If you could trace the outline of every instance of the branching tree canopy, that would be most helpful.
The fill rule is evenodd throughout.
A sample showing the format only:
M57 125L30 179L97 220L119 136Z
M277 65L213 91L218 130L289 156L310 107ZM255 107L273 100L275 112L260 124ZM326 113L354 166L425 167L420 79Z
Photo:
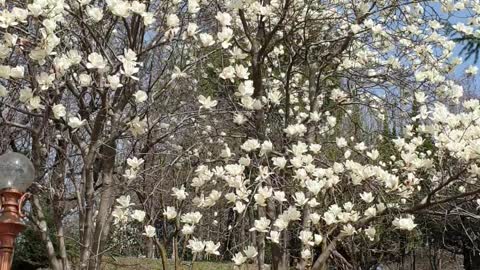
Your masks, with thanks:
M428 213L449 205L466 206L461 213L473 213L480 189L478 181L480 150L480 100L464 98L462 83L454 80L453 72L460 61L454 52L458 45L444 21L446 16L457 31L476 33L480 1L380 1L236 0L215 1L179 0L53 0L3 1L0 14L0 68L1 150L26 152L33 159L37 172L29 220L42 239L51 269L101 269L102 258L112 250L127 256L140 242L150 256L161 255L164 270L169 268L167 257L172 258L175 269L181 269L181 261L223 257L239 268L251 263L264 270L268 262L275 269L304 269L323 270L332 265L352 269L366 269L368 261L357 254L372 254L392 235L413 235L418 228L417 218L428 219ZM65 242L72 239L77 244L77 256L70 256ZM476 68L468 67L466 75L476 75ZM478 244L469 244L469 250L474 251Z

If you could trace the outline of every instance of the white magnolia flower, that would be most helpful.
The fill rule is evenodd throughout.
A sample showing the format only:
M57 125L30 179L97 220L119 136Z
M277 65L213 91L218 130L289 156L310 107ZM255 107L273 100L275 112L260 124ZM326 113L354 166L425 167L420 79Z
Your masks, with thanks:
M374 198L372 193L370 192L364 192L360 194L361 199L367 203L369 203L373 202Z
M258 253L255 247L253 246L247 246L243 251L243 252L247 258L251 258L250 259L255 257L259 254Z
M346 224L348 225L344 225L341 231L341 233L347 236L350 236L356 233L357 232L355 228L350 224Z
M163 215L169 220L174 219L177 215L177 211L176 213L175 207L171 207L169 205L165 211L164 209Z
M146 236L147 237L152 238L156 236L156 231L155 227L151 226L152 225L148 225L146 226L145 227L145 233L142 234Z
M313 238L313 233L311 231L303 230L299 232L299 238L304 245L308 245L312 246L314 245Z
M107 67L107 63L104 59L103 56L95 52L90 54L89 53L88 60L86 67L89 69L94 69L103 70Z
M260 143L255 139L249 139L242 144L241 149L247 152L250 152L255 150L259 148L260 148Z
M126 209L123 209L119 207L117 207L112 211L112 215L114 218L114 224L119 224L119 223L123 224L127 223L129 219L128 212Z
M364 231L366 235L369 239L370 241L374 241L376 232L376 229L372 226L371 226L364 230Z
M176 198L177 200L181 201L185 200L189 193L185 192L185 187L182 185L180 189L176 188L177 187L172 188L172 192L173 192L172 196Z
M201 33L199 36L202 46L204 47L213 46L211 45L215 44L215 40L214 40L213 36L210 35L206 33Z
M182 234L187 235L192 235L194 233L195 227L194 225L186 224L182 227L181 233L182 231Z
M6 87L0 84L0 98L5 97L8 95L8 91L7 91Z
M465 74L472 76L476 75L478 72L478 67L471 65L466 69L465 70Z
M79 81L80 85L80 86L85 87L90 86L92 81L92 80L91 76L85 73L83 73L78 76Z
M202 95L201 94L198 98L199 103L201 104L201 108L203 108L207 110L209 110L215 107L218 103L218 101L214 100L212 100L210 96L206 97L205 97Z
M234 263L234 264L238 266L241 265L247 261L247 257L246 257L240 252L236 253L233 257L232 260Z
M66 115L66 109L64 105L60 104L56 104L52 106L52 110L55 119L59 119L65 117Z
M77 129L82 126L86 124L86 120L81 120L80 118L76 117L70 117L68 120L68 124L71 128L76 129Z
M146 4L140 2L136 0L134 1L132 1L130 5L130 10L135 13L140 15L146 12Z
M249 230L250 231L267 232L270 225L271 221L265 217L261 217L259 220L255 220L254 223L254 227Z
M138 116L131 121L127 124L129 127L130 132L132 132L133 136L136 137L145 133L146 132L147 124L146 119L140 120Z
M240 214L246 209L246 205L241 202L242 201L238 201L235 203L235 207L233 209L239 213Z
M312 255L310 250L308 249L303 249L301 252L301 256L303 259L307 259L311 258Z
M130 5L128 1L120 0L108 0L106 1L109 9L115 16L120 16L118 17L126 18L130 16Z
M135 204L131 203L130 202L130 195L123 195L116 199L116 200L119 205L119 207L123 208L127 208Z
M215 17L222 27L223 26L227 26L231 25L231 22L232 18L229 13L223 12L217 12L217 15Z
M103 11L101 8L97 7L88 6L86 10L87 10L87 14L92 21L97 22L101 21L103 17Z
M112 90L116 90L116 89L121 87L123 86L120 82L120 77L117 75L111 75L113 76L108 75L107 77L108 85Z
M141 158L134 157L132 158L127 158L127 163L129 166L131 168L136 170L137 169L144 163L144 160Z
M223 69L221 73L220 73L219 77L225 80L229 80L233 82L233 80L235 76L235 68L232 66L228 66L224 68Z
M220 255L219 251L218 250L220 246L220 244L219 242L215 244L213 241L206 241L205 244L205 252L208 254L216 255Z
M137 170L130 169L126 169L124 174L122 175L129 180L133 180L137 178Z
M174 28L179 26L180 22L180 21L177 15L175 14L169 14L166 19L166 25L170 28Z
M205 245L203 241L198 240L195 238L191 239L188 242L187 248L188 248L192 250L192 253L200 253L204 251L205 247Z
M143 22L145 26L148 26L154 23L156 20L154 16L154 13L150 12L143 12L141 15L143 19Z
M10 77L18 79L19 78L23 78L24 76L24 70L25 70L24 66L17 66L15 67L10 69Z
M415 218L412 216L407 216L409 217L399 218L395 218L392 223L395 227L401 230L405 230L410 231L414 229L417 225L418 224L415 224L413 220Z
M279 244L280 242L280 232L276 231L270 231L270 236L269 236L266 238L273 242Z
M131 217L139 222L143 222L144 218L145 218L146 214L144 211L138 210L134 210L131 216Z
M198 0L188 0L188 12L192 14L193 14L197 13L200 9L200 4L199 6Z
M148 99L147 93L143 91L140 90L133 94L133 95L135 98L135 102L138 103L142 103Z
M181 216L181 222L184 223L193 224L197 224L199 223L201 218L202 218L202 214L199 212L188 212L190 213L186 213Z
M235 65L235 74L238 78L242 79L247 80L250 74L248 71L248 68L247 68L242 65Z

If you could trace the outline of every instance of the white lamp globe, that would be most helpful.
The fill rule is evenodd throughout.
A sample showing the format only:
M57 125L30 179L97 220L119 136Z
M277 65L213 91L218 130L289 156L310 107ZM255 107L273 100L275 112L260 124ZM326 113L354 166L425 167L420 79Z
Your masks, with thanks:
M18 153L10 152L4 154L0 156L0 189L11 188L16 189L21 192L25 192L28 187L33 183L35 175L34 165L32 163L27 157Z

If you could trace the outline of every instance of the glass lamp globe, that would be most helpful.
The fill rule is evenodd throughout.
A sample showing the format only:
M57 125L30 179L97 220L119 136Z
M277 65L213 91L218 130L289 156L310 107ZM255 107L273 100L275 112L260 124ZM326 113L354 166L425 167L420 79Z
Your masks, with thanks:
M25 192L28 187L33 183L35 175L34 167L31 161L25 156L18 153L10 152L0 156L0 189L11 188L16 189L21 192Z

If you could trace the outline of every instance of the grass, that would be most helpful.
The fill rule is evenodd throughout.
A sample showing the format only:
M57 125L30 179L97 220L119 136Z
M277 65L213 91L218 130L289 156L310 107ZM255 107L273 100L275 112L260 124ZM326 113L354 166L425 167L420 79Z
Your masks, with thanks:
M102 267L103 270L162 270L162 265L161 260L157 259L153 259L130 257L122 257L120 258L106 258L104 263ZM232 263L206 262L195 262L193 270L232 270L233 268ZM190 270L190 262L185 262L183 266L183 270ZM169 262L167 269L172 270L174 269L173 263Z

